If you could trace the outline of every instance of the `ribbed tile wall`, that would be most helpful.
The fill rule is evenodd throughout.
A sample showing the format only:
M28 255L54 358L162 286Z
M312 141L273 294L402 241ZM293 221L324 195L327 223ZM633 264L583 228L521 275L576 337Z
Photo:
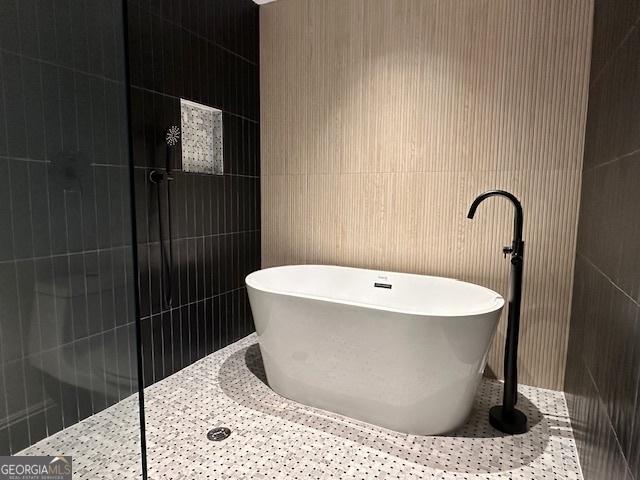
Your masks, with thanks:
M494 198L481 206L475 221L466 220L467 208L476 195L492 187L510 190L521 199L525 210L526 259L520 358L521 382L559 389L563 385L586 109L592 5L588 0L553 2L499 0L485 1L364 0L344 1L281 0L260 8L262 227L263 266L296 263L326 263L422 273L459 278L485 285L507 295L508 262L502 259L501 247L512 240L512 211L507 203ZM489 369L501 376L505 324L503 320L490 353Z

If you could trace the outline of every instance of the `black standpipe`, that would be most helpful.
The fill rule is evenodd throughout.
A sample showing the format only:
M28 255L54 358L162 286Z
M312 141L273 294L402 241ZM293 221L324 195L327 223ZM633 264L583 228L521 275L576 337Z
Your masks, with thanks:
M510 285L508 303L508 321L507 334L505 343L503 404L491 408L489 412L489 421L493 427L507 434L518 434L525 433L528 429L527 416L515 407L517 400L517 356L519 332L519 324L522 288L524 244L522 239L523 221L523 213L521 204L513 194L502 190L492 190L481 194L473 201L467 216L472 219L479 204L484 200L492 196L502 196L510 200L514 206L514 234L512 244L503 248L503 255L511 254Z

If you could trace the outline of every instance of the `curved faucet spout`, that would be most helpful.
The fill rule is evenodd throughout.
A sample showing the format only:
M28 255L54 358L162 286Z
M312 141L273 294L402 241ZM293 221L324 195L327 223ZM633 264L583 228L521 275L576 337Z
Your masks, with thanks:
M523 221L523 212L522 207L518 199L512 193L502 190L490 190L479 195L473 202L469 210L467 217L471 220L474 216L477 208L481 202L490 197L495 196L501 196L510 200L514 206L515 211L514 224L514 248L522 241Z

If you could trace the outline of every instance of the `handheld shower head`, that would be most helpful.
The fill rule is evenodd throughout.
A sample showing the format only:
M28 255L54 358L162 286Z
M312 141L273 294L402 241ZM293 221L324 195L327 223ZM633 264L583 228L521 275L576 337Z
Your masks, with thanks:
M172 210L170 181L174 179L172 176L172 168L176 167L174 156L179 152L179 148L174 148L180 141L181 132L179 126L173 125L167 129L165 136L165 171L161 170L152 170L149 177L152 183L157 184L157 199L158 211L160 212L158 224L160 241L160 251L162 270L162 291L165 307L170 308L173 304L173 286L172 269L173 271L172 227L170 219L167 225L168 251L165 251L165 238L163 218L162 212L164 207L164 203L161 199L161 193L160 184L166 180L166 206L168 216Z
M179 128L177 126L173 125L167 130L166 134L165 139L168 146L174 146L179 142L181 133Z

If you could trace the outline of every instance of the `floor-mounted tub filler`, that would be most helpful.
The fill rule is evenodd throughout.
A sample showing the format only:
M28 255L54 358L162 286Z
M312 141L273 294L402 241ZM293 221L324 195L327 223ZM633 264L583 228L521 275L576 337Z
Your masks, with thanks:
M245 278L268 383L274 391L292 400L401 432L422 435L445 433L459 427L468 416L485 366L487 354L505 301L498 293L481 286L446 278L332 266L301 265L269 268L252 273Z

